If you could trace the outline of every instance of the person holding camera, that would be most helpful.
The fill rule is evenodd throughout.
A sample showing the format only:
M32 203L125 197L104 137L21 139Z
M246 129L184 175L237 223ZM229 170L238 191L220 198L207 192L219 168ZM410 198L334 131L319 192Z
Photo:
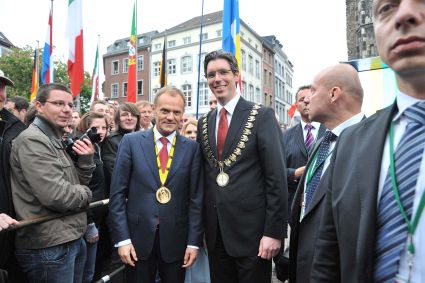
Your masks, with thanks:
M72 148L78 157L75 162L64 149L62 141L63 128L67 125L72 115L73 97L70 90L65 86L58 84L46 84L38 90L35 102L37 115L33 123L14 140L10 157L12 194L17 220L34 219L55 214L75 212L75 214L60 217L43 223L22 228L17 230L15 241L16 248L15 254L19 264L30 282L81 282L86 256L86 245L82 237L85 233L87 226L87 217L85 212L78 212L88 206L92 196L91 190L86 186L90 180L95 166L93 162L94 147L88 138L75 141Z
M105 115L94 112L88 112L82 116L79 123L76 128L79 139L82 139L87 136L93 144L95 149L94 156L95 169L93 172L92 177L88 186L92 192L92 202L99 201L106 198L103 162L100 155L101 153L100 145L106 136L108 127L108 119ZM106 220L107 207L102 206L88 210L87 217L88 226L84 237L87 247L87 256L83 276L83 282L92 282L95 270L96 256L99 248L102 250L102 246L98 246L99 240L100 239L98 230L100 226Z

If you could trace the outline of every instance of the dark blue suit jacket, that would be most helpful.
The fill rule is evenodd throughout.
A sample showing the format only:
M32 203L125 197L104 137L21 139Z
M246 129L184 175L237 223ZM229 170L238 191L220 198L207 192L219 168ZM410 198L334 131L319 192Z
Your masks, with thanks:
M139 259L143 260L148 259L153 246L159 217L159 238L162 258L166 262L172 262L183 259L187 245L201 246L203 233L202 220L202 207L203 193L200 150L198 144L177 134L174 156L165 185L171 192L171 201L165 204L160 204L156 199L156 191L161 186L155 152L153 130L145 132L138 132L125 135L120 144L112 178L110 201L109 205L112 230L112 239L114 244L127 239L131 239Z

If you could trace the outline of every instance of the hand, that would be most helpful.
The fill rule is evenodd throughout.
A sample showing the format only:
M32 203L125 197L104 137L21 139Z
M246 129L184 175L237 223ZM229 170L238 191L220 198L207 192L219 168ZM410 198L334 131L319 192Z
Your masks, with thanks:
M0 216L0 231L4 229L10 228L9 227L9 226L17 224L19 224L20 223L16 220L7 215L8 214L1 213Z
M82 139L84 140L79 140L75 141L73 146L72 149L79 155L89 155L94 153L94 147L90 140L87 138Z
M121 259L124 264L127 264L133 267L135 267L135 262L138 260L137 257L134 247L132 244L128 244L120 247L118 247L118 253Z
M263 236L260 242L259 251L258 256L259 256L264 259L270 260L271 259L276 255L277 255L280 249L281 245L281 240L272 238L271 237Z
M191 267L195 261L197 257L198 251L198 249L187 247L186 250L184 258L183 266L181 267L186 268Z
M294 176L295 180L296 180L300 179L304 172L305 168L305 166L304 166L297 168L295 171Z

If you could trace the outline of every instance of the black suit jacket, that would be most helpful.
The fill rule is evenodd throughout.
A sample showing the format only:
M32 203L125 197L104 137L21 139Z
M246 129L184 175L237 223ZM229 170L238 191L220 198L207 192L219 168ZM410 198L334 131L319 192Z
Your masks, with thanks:
M248 141L242 153L230 167L225 167L224 171L230 176L230 183L224 188L217 186L216 179L219 169L215 167L208 161L203 142L204 134L202 128L203 117L198 125L198 139L202 148L206 182L205 183L205 200L206 240L208 249L214 250L216 243L216 238L219 226L225 249L230 256L237 257L257 256L259 243L263 235L274 238L282 239L286 235L287 193L286 172L281 145L281 132L273 111L269 108L261 107L257 116ZM225 160L235 149L239 141L252 108L253 103L247 101L241 97L236 106L228 131L222 155ZM208 114L208 135L213 154L217 156L215 132L217 111L215 110Z
M306 176L309 169L312 165L313 158L309 158L305 171L300 180L299 185L295 194L293 203L291 209L290 225L291 227L289 263L289 278L290 282L309 282L310 272L313 257L315 249L315 244L317 239L318 227L320 223L320 219L323 209L323 199L326 193L326 185L328 178L328 169L324 172L319 184L314 193L309 206L305 211L302 221L300 223L301 207L304 191L304 187L306 180ZM317 152L324 137L321 137L312 149L311 156L314 156Z
M305 142L303 133L302 124L300 123L295 126L283 132L283 149L284 151L287 170L288 196L288 201L289 207L291 207L294 196L298 186L300 180L295 180L294 176L297 168L301 167L306 165L308 160L308 154L307 150L305 146ZM326 129L323 125L320 125L317 136L316 140L319 140L323 135Z
M123 138L118 149L116 162L113 173L109 208L112 226L111 231L113 244L127 239L131 239L139 259L144 260L148 259L153 247L159 217L159 240L162 259L168 263L183 259L187 245L202 247L202 206L203 192L200 149L197 143L179 135L177 137L173 160L165 185L171 192L171 201L165 204L160 204L156 199L156 191L161 185L159 177L154 144L153 130L126 134Z
M311 282L373 282L377 203L377 198L383 150L390 122L397 109L395 104L376 113L376 114L343 132L338 140L329 169L329 181L324 205L324 209L318 236L311 274Z

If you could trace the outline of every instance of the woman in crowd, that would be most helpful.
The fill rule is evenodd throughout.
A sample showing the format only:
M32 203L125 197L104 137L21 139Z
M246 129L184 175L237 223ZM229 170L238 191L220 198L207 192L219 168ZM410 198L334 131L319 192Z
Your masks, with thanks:
M197 121L193 119L188 120L185 124L184 124L182 129L181 132L182 135L192 140L196 141L197 133Z
M84 238L85 238L87 246L87 257L83 275L83 282L88 283L92 281L95 270L97 247L99 239L98 229L103 221L104 222L106 214L106 206L91 209L88 213L88 227ZM92 192L92 202L105 199L105 186L103 164L101 157L101 149L99 144L95 143L94 146L95 147L94 160L96 166L92 175L92 179L88 185ZM100 135L100 144L105 138L107 133L108 125L107 119L104 115L93 112L88 112L82 116L77 127L78 136L80 136L87 132L91 128L96 128L96 132Z

